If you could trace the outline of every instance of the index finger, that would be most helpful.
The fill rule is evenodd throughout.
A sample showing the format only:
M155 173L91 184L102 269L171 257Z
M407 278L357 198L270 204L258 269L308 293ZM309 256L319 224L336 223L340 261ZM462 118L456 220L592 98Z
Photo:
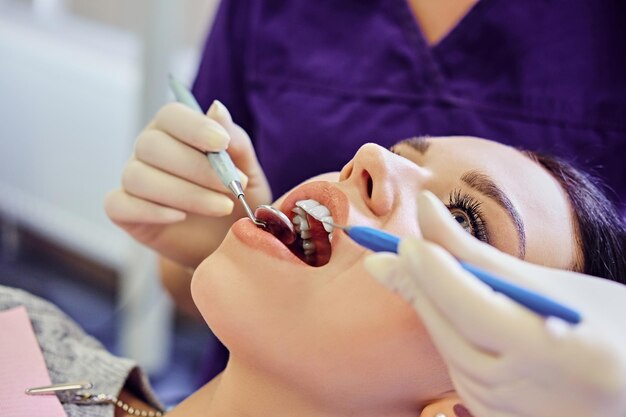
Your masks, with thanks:
M503 295L495 292L463 269L453 257L438 246L424 241L406 239L400 243L400 257L407 270L416 281L422 292L459 333L475 346L486 351L498 354L519 343L519 335L531 335L536 333L542 321L538 316L515 303Z
M164 132L186 144L204 152L216 152L226 149L230 141L230 136L223 126L216 121L180 103L174 102L162 107L158 112L153 122L153 127Z

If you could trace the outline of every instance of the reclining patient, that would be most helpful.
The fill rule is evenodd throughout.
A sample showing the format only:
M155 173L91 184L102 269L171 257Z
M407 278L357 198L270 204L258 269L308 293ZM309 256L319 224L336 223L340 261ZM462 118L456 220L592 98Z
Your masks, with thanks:
M408 305L369 278L362 261L366 252L336 230L328 234L320 223L307 216L308 226L297 247L288 248L245 218L236 222L220 247L194 271L192 295L206 322L231 353L225 372L180 405L180 415L217 415L386 416L418 416L429 403L455 394L447 370L415 313ZM609 204L595 188L567 165L485 140L460 137L406 140L393 147L392 153L373 144L363 146L343 169L337 183L313 181L297 187L274 204L288 214L302 200L313 199L328 208L336 224L370 225L403 236L418 236L416 192L427 188L444 202L458 223L471 235L525 261L557 268L582 271L600 276L624 278L624 255L611 237L624 230ZM594 251L620 258L599 265L591 257ZM599 249L598 240L609 242Z
M289 248L244 218L236 221L217 250L202 262L193 275L192 292L195 303L213 332L230 350L230 358L225 371L167 414L173 416L357 416L415 417L428 411L428 405L456 396L446 368L417 315L408 304L369 277L362 264L367 252L336 230L328 233L320 223L299 213L300 239ZM483 139L457 137L430 139L411 139L394 146L391 152L371 143L362 147L340 173L337 183L324 181L324 176L295 188L274 204L294 219L296 202L313 199L328 209L336 224L370 225L403 236L419 236L416 205L417 192L426 188L440 198L463 229L478 239L529 262L615 279L625 277L624 254L618 240L624 226L606 198L585 176L559 161L526 153ZM53 382L65 382L62 371L52 374ZM595 255L602 253L606 262L598 262Z

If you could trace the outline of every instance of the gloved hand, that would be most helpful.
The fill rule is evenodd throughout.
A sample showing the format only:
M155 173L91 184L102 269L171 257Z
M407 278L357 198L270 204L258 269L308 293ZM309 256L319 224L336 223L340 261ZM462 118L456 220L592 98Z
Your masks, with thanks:
M194 268L220 244L233 222L246 215L242 207L222 184L208 162L204 152L226 150L240 171L247 201L252 206L271 203L271 193L265 176L257 160L250 138L243 129L234 123L226 107L216 99L205 116L179 103L171 103L160 109L156 116L137 137L133 155L123 171L122 188L108 194L105 201L105 209L108 217L137 240L162 254L184 265Z
M409 301L422 319L437 348L449 367L449 372L457 392L474 417L626 417L626 332L623 327L626 316L626 286L609 281L571 272L551 269L523 262L475 239L459 227L443 204L427 191L419 196L419 221L424 240L406 239L400 243L400 255L376 254L366 259L366 267L376 279ZM546 320L491 289L461 268L453 256L473 264L507 280L548 296L579 311L583 318L582 323L573 327L555 318Z

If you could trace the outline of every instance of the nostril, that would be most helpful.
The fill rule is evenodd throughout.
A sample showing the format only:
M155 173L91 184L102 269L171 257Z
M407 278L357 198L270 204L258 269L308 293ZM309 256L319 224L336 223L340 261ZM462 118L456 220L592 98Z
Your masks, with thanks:
M370 200L372 198L373 188L373 182L372 178L366 170L363 171L363 176L367 178L367 195Z

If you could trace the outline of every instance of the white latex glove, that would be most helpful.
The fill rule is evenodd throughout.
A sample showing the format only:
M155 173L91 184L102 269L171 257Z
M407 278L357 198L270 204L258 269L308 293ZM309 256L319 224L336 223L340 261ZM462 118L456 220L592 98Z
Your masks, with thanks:
M109 193L105 201L105 209L110 219L140 242L151 247L163 255L193 268L218 246L234 221L246 215L240 203L234 204L234 196L222 185L203 152L227 150L236 166L241 170L242 184L245 188L247 201L253 207L259 204L270 204L271 193L264 174L257 160L250 138L243 129L234 123L226 107L216 99L208 110L207 117L179 103L172 103L162 107L155 117L137 137L133 156L124 169L122 180L122 188Z
M435 344L448 366L455 388L467 407L475 417L626 417L626 286L606 280L530 264L508 255L471 237L451 217L444 205L432 193L424 192L419 197L419 221L424 240L404 239L400 246L400 255L376 254L366 259L366 267L376 279L409 301L421 317ZM582 324L572 327L557 319L546 320L491 289L461 268L454 257L469 262L509 281L539 292L579 311L583 318Z

